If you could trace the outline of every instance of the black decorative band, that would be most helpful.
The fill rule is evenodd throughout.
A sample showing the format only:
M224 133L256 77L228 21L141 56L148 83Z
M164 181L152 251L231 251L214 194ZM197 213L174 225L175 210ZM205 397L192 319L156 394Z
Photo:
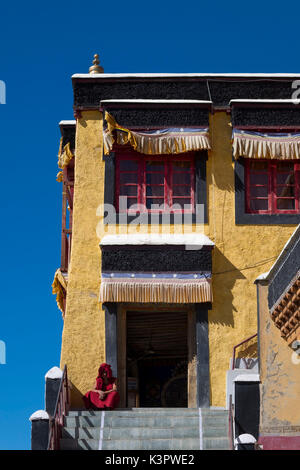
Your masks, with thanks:
M173 246L164 247L160 246L133 246L127 245L123 247L118 246L102 247L102 271L109 272L121 271L136 272L190 272L211 271L212 267L212 263L211 248L207 247L194 250L187 250L185 247Z
M233 126L251 126L255 127L266 126L272 126L276 127L281 126L300 127L300 105L293 105L289 108L285 107L281 107L277 105L276 107L233 107L231 113Z
M228 107L231 99L291 99L293 91L292 85L293 81L293 77L285 79L275 78L267 78L259 79L254 77L225 79L199 77L167 78L118 78L85 79L73 78L74 101L74 108L81 109L91 108L98 109L101 100L116 99L160 99L169 100L173 99L198 100L207 100L212 101L214 106L219 107Z
M146 107L142 108L114 108L109 110L118 124L124 127L141 127L145 128L150 127L186 127L190 126L207 127L209 126L209 116L208 109L198 108L197 107L185 108L180 107L176 108L149 108Z
M269 285L268 294L269 309L273 307L287 287L299 271L300 261L300 240L298 237L290 247L289 245L289 251L285 255L280 264L277 268Z
M74 124L73 126L69 125L61 125L60 127L63 140L62 143L62 149L67 143L71 143L70 144L71 149L75 149L75 137L76 127Z

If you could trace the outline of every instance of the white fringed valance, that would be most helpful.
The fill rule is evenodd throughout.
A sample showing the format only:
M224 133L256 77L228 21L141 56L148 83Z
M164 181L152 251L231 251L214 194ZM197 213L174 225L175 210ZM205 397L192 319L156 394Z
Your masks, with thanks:
M105 119L107 123L107 128L103 131L104 152L106 156L111 152L115 141L121 145L129 144L138 152L149 155L168 154L175 154L184 153L189 151L204 150L211 149L210 145L208 128L177 128L163 129L155 131L143 132L135 132L119 126L111 115L106 112ZM114 138L113 131L115 135Z
M233 147L233 155L235 159L240 157L262 159L280 159L284 160L289 159L300 159L300 134L284 134L280 133L276 134L264 134L256 132L251 132L233 129L232 143Z
M59 269L55 272L54 279L52 285L52 293L56 296L56 300L58 307L64 315L64 301L65 295L67 291L67 276Z
M62 145L63 139L61 136L60 143L58 157L58 167L61 169L63 169L67 166L74 156L73 152L71 150L70 146L70 142L68 142L62 149Z
M157 279L109 278L102 276L100 291L100 302L127 302L150 303L154 302L169 303L189 303L212 302L211 279L204 276L199 276L198 279L180 279L176 278L172 279Z

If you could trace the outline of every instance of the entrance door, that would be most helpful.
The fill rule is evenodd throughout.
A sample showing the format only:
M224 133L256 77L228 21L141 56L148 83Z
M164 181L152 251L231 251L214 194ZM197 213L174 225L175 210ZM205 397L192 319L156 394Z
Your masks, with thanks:
M259 382L235 382L235 436L238 437L239 435L247 433L253 435L257 440L259 435L260 400Z
M143 407L188 407L187 395L188 363L188 347L187 340L188 324L186 312L153 312L127 311L127 319L126 323L127 341L126 347L127 353L127 362L126 366L128 387L127 394L127 403L128 407L138 406Z

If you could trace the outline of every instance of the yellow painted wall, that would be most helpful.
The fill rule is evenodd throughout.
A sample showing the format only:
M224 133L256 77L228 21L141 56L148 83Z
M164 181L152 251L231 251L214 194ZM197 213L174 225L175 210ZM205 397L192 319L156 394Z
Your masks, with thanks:
M287 342L281 336L280 331L275 325L271 318L268 307L268 286L263 286L259 285L260 325L260 344L261 366L260 375L261 381L260 434L264 435L280 433L281 434L289 434L296 430L299 434L300 422L299 392L300 388L300 369L299 356L289 347Z
M100 113L95 111L84 112L82 118L77 121L75 153L76 157L73 214L72 249L68 280L67 300L62 342L61 365L67 364L69 377L73 385L72 394L72 406L83 406L81 394L94 386L99 364L103 362L105 347L104 314L98 300L101 262L99 244L96 232L97 218L96 211L99 204L103 199L104 167L102 160L102 140L101 136L102 124Z
M208 197L209 205L209 223L205 227L205 232L216 244L213 253L213 310L209 312L210 361L211 379L211 405L224 407L226 390L226 372L228 368L233 346L257 331L256 289L253 283L258 275L268 270L293 231L295 226L235 226L234 191L234 169L232 160L230 116L223 112L218 112L210 117L212 147L207 164ZM103 203L104 185L104 163L102 159L101 122L101 113L97 111L82 112L82 118L78 120L76 132L76 152L72 250L62 348L61 365L67 363L70 377L74 387L72 398L73 405L81 404L80 395L92 387L96 376L98 365L104 360L105 340L104 314L98 301L100 278L101 255L99 245L100 238L106 233L99 217L99 205ZM156 232L165 231L164 226L156 226ZM180 232L181 226L173 226L174 232ZM141 226L141 231L145 232L151 229L146 226ZM119 233L127 231L127 226L119 228ZM131 225L128 231L133 233L137 228ZM199 229L191 226L189 231L194 231Z
M212 151L207 162L207 175L209 187L209 231L208 235L216 244L213 254L213 309L209 314L210 365L211 377L211 400L213 406L224 406L226 394L226 382L225 378L234 345L239 343L257 332L257 318L256 287L253 283L258 275L269 270L275 259L294 230L295 226L275 226L247 225L239 226L235 224L234 164L232 160L230 116L223 112L213 114L210 120L210 127L212 142Z

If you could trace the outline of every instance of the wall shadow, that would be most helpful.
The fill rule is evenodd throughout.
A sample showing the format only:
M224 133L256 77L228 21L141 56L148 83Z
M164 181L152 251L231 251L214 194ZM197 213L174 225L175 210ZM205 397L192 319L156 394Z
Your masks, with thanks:
M79 391L79 390L72 382L72 387L70 390L71 403L70 410L75 410L80 409L84 410L85 408L84 403L82 399L83 395L83 393Z
M238 268L232 264L226 257L216 246L213 251L213 262L212 281L213 295L212 310L209 311L209 322L234 327L234 321L233 312L237 311L233 304L233 297L232 290L235 284L238 279L247 279Z

